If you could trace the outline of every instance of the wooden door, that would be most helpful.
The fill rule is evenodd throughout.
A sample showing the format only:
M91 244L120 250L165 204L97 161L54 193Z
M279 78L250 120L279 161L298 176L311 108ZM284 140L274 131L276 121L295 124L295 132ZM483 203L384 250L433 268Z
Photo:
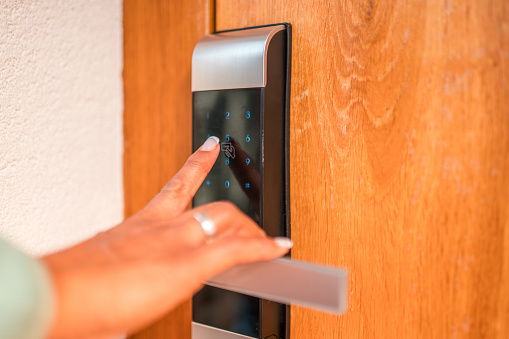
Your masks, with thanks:
M169 179L178 171L192 151L191 128L191 58L194 45L205 35L212 31L213 13L210 0L175 1L163 0L124 0L124 19L124 171L125 213L126 217L135 213L146 205L151 198L155 196ZM138 339L191 338L191 302L188 301L153 325L132 337Z
M291 114L291 198L293 258L348 268L350 275L349 311L340 317L294 307L291 312L291 339L331 338L507 338L509 334L509 106L509 3L504 0L427 1L317 0L216 0L212 7L216 30L222 30L288 21L293 27ZM179 119L190 119L190 107L179 112Z

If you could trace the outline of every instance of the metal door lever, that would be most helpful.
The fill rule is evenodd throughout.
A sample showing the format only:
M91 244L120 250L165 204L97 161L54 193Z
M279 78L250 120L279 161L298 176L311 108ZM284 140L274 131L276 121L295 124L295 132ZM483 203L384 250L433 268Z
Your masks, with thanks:
M208 285L248 295L281 303L307 307L335 314L345 313L347 306L347 270L340 269L293 260L281 258L272 261L242 265L233 268L215 277L206 283Z

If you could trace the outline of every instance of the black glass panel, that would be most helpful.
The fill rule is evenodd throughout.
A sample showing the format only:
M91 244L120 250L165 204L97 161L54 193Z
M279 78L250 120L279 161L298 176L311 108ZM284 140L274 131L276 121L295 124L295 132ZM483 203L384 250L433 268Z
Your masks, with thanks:
M220 200L227 200L233 202L245 213L259 223L260 217L260 187L261 159L260 126L261 88L241 89L198 92L193 93L193 151L200 147L209 136L216 136L220 139L221 151L215 164L193 199L193 207ZM213 287L205 286L193 299L193 321L237 333L255 337L259 337L259 299Z

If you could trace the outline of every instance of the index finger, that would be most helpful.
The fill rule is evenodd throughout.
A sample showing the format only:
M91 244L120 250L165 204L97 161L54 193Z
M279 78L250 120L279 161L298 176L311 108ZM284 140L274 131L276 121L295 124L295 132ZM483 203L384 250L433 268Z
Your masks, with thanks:
M165 185L161 191L147 206L143 211L143 214L163 218L171 218L180 215L186 208L189 204L192 198L210 171L216 160L219 153L219 140L215 135L206 140L204 144L194 153L189 157L184 165L176 175Z

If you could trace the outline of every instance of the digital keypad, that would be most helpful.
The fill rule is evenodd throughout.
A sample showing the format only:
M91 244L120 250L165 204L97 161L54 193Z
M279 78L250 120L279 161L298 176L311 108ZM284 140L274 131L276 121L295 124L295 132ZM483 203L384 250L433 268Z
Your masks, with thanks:
M218 200L227 200L232 202L255 220L259 219L260 163L260 111L261 89L236 89L232 90L197 92L193 93L193 144L196 150L209 136L217 136L220 140L220 153L214 166L195 196L194 201L195 206Z

